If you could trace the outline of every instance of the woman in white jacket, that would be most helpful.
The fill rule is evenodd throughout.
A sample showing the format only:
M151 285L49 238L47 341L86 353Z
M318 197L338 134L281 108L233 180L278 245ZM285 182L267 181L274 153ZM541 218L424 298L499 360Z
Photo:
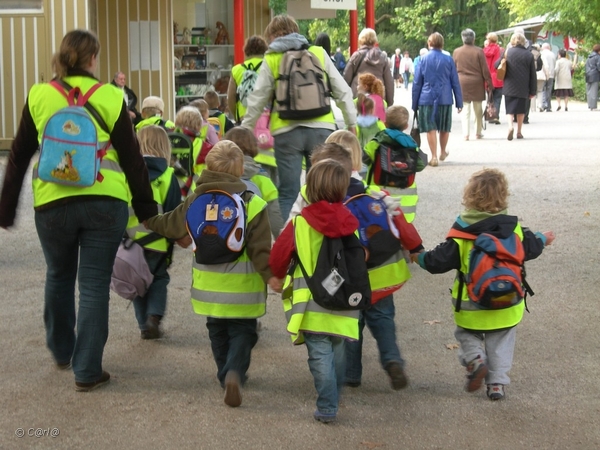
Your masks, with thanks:
M565 107L565 111L568 111L568 99L574 95L572 87L572 63L566 56L566 49L561 49L558 53L558 57L555 68L555 79L554 88L558 106L556 111L561 111L561 99L564 99Z

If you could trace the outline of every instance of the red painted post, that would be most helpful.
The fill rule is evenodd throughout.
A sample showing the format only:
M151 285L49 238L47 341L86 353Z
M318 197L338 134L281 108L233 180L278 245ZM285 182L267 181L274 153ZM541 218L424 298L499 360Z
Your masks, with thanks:
M244 34L244 0L234 0L234 65L237 64L243 63L244 59L244 45L245 41Z
M367 28L375 29L375 23L374 4L374 0L365 0L365 23Z
M350 55L357 51L358 47L358 15L357 10L349 10L350 28Z

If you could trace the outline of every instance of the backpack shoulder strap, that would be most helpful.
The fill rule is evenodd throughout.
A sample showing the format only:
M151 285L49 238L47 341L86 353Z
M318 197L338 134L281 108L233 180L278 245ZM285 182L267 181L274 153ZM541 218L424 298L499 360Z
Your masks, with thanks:
M74 88L61 79L55 79L49 83L66 97L70 106L76 105L85 107L94 118L98 124L106 133L110 134L110 131L106 123L97 111L88 101L95 91L103 85L101 83L97 83L89 89L85 95L78 95L81 92L79 88ZM77 99L73 97L78 96ZM64 91L68 91L68 94Z
M477 235L470 233L469 233L452 228L448 233L446 237L449 238L457 238L469 240L475 240L477 237Z
M139 239L133 241L135 242L143 247L146 245L164 237L164 236L161 235L155 232L153 232Z

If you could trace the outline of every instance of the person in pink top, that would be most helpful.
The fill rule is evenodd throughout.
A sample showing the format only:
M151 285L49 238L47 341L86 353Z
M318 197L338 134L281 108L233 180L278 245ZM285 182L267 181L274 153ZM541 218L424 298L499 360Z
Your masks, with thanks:
M500 106L503 93L503 81L497 79L497 70L495 66L496 61L500 58L503 50L498 43L498 38L496 34L492 32L489 32L486 37L488 45L483 48L489 70L491 75L493 87L493 102L496 109L496 117L488 122L500 125L499 116Z

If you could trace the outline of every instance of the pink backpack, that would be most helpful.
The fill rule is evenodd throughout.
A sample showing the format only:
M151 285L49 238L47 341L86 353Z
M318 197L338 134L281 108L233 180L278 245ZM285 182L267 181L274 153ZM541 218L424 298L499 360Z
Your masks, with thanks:
M386 117L385 106L384 101L380 95L376 94L369 94L369 98L371 98L374 102L375 106L373 114L380 120L385 123Z
M258 142L258 147L261 149L267 150L274 147L274 139L270 132L270 110L265 109L259 118L255 126L254 134Z

